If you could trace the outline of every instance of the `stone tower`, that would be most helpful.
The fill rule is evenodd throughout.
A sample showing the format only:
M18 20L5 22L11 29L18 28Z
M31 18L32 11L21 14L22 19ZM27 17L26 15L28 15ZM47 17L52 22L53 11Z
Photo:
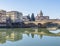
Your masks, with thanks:
M43 14L42 9L39 14L41 15L39 16L43 16Z

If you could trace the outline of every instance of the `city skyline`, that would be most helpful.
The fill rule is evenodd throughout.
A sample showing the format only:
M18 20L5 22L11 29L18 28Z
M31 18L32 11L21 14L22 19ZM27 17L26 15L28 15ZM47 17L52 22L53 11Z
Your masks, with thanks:
M59 16L60 18L60 12L59 14L60 10L59 7L60 9L59 3L60 5L60 1L59 0L55 1L57 0L7 0L3 1L5 0L0 0L0 7L1 5L0 9L7 10L8 11L12 11L10 10L15 11L13 10L21 12L25 15L24 16L28 14L34 13L36 17L37 13L39 13L40 10L42 10L44 14L44 16L48 16L53 19L57 19L56 18L60 19Z

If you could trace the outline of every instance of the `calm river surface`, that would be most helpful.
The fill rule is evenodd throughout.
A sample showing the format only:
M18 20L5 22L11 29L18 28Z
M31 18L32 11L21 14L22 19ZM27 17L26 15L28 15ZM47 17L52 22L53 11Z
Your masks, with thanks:
M0 46L60 46L60 29L55 29L57 30L52 29L54 30L42 28L16 28L14 29L0 29ZM56 32L57 32L57 33L56 34Z

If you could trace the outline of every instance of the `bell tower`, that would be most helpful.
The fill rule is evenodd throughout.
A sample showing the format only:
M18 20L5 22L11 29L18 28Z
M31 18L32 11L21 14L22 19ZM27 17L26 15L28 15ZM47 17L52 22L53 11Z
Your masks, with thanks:
M39 14L41 15L39 16L43 16L43 14L42 9Z

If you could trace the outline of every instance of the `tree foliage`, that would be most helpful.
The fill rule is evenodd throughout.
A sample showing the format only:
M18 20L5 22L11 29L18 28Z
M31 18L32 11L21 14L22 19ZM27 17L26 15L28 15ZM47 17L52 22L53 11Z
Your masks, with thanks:
M31 17L31 21L35 21L34 13L32 13Z
M29 13L27 17L29 20L30 22L31 19Z

